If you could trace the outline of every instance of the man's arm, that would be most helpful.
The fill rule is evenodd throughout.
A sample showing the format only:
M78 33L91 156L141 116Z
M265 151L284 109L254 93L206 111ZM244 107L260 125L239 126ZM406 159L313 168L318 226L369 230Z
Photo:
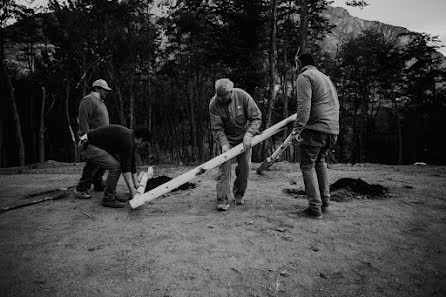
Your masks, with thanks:
M124 172L121 174L123 174L125 181L130 192L132 198L134 197L137 192L136 191L137 189L134 183L131 172Z
M297 83L297 116L294 125L293 133L300 134L305 127L308 121L310 116L311 106L312 88L311 83L308 77L301 74L298 76Z
M136 189L139 187L138 176L137 177L136 162L136 148L134 148L131 161L131 170L133 182Z
M134 194L135 195L138 184L134 182L134 174L136 178L136 169L135 158L134 158L136 150L135 149L135 145L133 141L133 136L129 135L121 139L122 146L121 151L119 154L119 158L121 166L121 170L125 180L128 188L133 198Z
M140 184L139 183L137 173L133 173L132 176L133 182L136 189L138 188Z
M209 108L211 130L214 136L223 148L223 146L225 146L229 147L229 142L226 135L224 131L224 126L223 122L221 118L211 105Z

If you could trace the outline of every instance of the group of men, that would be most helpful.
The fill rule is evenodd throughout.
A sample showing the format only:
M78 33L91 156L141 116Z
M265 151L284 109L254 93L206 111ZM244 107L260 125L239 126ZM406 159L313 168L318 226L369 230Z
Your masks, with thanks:
M107 108L104 102L110 89L105 80L99 79L92 84L92 92L81 100L79 110L80 141L78 145L80 153L86 160L86 164L83 169L82 176L77 186L74 191L76 197L82 199L92 198L88 191L93 183L95 191L104 191L102 203L105 207L120 208L125 206L125 202L134 196L139 185L136 168L135 156L137 146L143 142L149 140L150 134L147 128L139 127L132 130L120 125L110 125ZM121 172L124 178L130 193L130 197L123 197L116 194L116 188ZM107 180L104 182L102 177L106 169L108 171Z
M335 145L339 131L339 103L336 90L330 78L317 69L312 56L308 54L302 54L297 61L301 67L297 80L297 116L293 130L293 143L299 144L301 156L300 165L309 205L302 213L312 218L321 219L323 213L328 211L330 196L326 158L328 152ZM149 131L143 127L132 130L116 125L109 125L107 110L103 102L110 89L104 79L93 82L93 92L81 100L79 112L81 139L80 146L82 156L87 160L81 179L75 191L76 196L80 198L90 198L88 191L93 183L95 191L104 188L103 206L122 207L127 199L116 195L116 184L122 171L132 198L139 184L136 177L135 150L138 144L149 139ZM233 82L226 78L216 80L214 97L210 100L209 109L211 130L223 153L243 142L244 152L237 156L236 178L231 188L231 171L232 159L219 166L216 186L217 210L224 211L228 209L230 200L236 205L243 205L248 182L251 161L253 137L258 134L262 119L262 114L254 100L247 92L239 88L235 88ZM105 169L109 171L107 181L103 187L102 176Z

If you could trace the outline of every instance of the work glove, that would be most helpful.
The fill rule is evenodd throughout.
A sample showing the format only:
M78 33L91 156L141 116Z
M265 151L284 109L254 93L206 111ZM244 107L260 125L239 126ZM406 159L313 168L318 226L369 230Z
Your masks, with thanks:
M291 140L293 145L299 145L303 139L304 138L302 138L300 133L297 133L297 131L293 131L292 134L292 138Z
M252 147L252 143L253 135L250 133L246 133L243 139L243 142L244 150L247 150L251 148Z
M228 144L224 144L223 146L222 144L222 153L224 153L230 150L230 148Z

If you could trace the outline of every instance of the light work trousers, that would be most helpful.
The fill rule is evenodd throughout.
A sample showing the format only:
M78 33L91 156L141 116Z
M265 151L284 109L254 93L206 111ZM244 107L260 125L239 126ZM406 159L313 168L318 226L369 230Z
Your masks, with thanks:
M235 157L237 161L237 166L235 171L236 177L234 182L232 192L231 189L231 171L232 159L220 165L218 170L216 192L217 190L217 198L218 202L228 202L234 198L234 196L243 197L247 188L248 181L251 162L252 148Z

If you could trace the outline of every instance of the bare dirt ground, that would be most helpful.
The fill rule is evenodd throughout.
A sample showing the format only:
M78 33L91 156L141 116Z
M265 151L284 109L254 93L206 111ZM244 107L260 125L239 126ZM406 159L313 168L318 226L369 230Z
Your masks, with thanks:
M95 193L91 200L78 200L70 193L62 198L0 213L0 296L446 296L446 167L427 166L333 165L330 170L331 183L342 177L362 178L369 183L380 184L390 188L389 196L381 199L354 199L348 202L333 202L330 213L318 222L297 214L308 205L303 197L284 193L282 189L303 187L298 164L278 163L261 177L252 171L245 206L231 206L227 212L215 212L215 169L191 181L197 184L195 189L170 193L136 210L104 208L100 205L101 193ZM83 165L63 164L52 162L20 169L0 171L0 207L26 202L30 194L75 185ZM155 166L155 175L179 176L191 167ZM118 191L124 194L128 191L121 177Z

